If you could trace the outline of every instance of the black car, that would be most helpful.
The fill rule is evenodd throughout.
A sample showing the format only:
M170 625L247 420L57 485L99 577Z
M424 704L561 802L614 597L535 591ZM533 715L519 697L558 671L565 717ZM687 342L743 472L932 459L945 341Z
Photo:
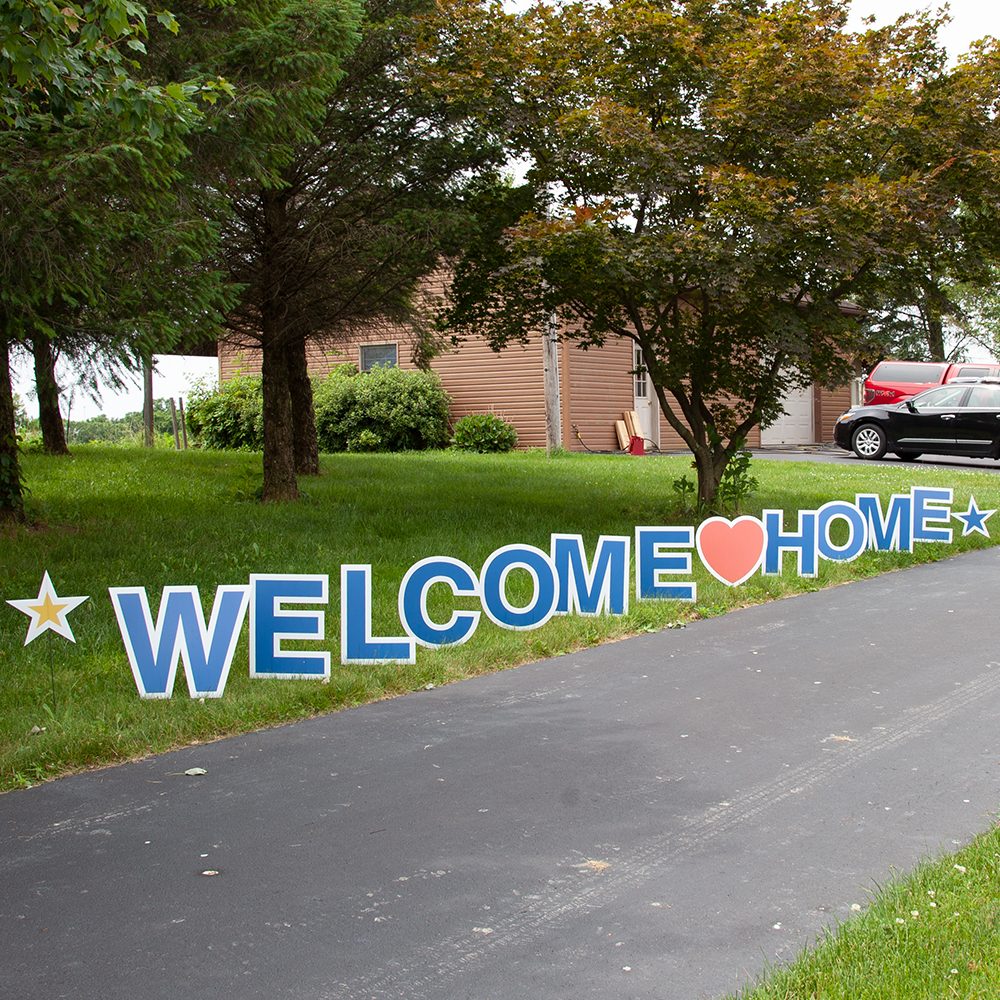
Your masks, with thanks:
M925 453L981 457L1000 459L1000 380L994 378L950 383L932 388L900 403L852 408L840 416L835 427L835 443L863 459L878 459L891 451L903 460L912 460Z

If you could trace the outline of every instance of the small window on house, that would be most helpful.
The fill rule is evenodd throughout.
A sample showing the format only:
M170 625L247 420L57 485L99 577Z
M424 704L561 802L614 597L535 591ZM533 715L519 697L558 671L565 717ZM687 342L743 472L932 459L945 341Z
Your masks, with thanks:
M360 347L360 371L368 371L376 367L397 367L397 344L367 344Z
M635 385L634 394L636 399L644 399L648 397L648 376L641 349L635 346L634 353L634 369Z

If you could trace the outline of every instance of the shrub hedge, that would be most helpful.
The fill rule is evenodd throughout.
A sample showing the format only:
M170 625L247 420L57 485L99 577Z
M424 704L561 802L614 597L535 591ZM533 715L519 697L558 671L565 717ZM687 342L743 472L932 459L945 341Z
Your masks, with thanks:
M449 398L435 374L392 367L377 367L360 375L353 367L344 365L337 368L315 386L314 396L319 447L324 451L392 451L419 450L444 446L448 440Z
M453 443L455 448L483 453L493 453L508 452L514 449L517 443L517 433L512 425L494 414L471 414L458 420L455 425Z
M360 374L353 365L343 365L314 383L314 402L320 451L401 451L443 447L448 443L449 398L434 374L382 367ZM225 382L220 388L197 387L191 394L188 406L188 427L199 443L207 448L260 450L263 443L261 385L260 376L241 376Z
M195 386L190 393L186 412L188 429L198 443L207 448L216 449L260 451L263 446L263 426L261 380L260 376L237 376L216 387L202 383Z

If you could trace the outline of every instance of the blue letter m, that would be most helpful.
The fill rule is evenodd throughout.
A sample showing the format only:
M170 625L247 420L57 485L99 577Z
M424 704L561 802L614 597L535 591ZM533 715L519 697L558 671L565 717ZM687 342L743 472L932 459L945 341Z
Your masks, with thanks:
M582 536L555 534L551 536L551 557L556 569L559 586L556 614L566 614L576 612L583 615L598 615L606 612L615 615L624 615L628 610L630 538L600 535L592 564L587 565Z

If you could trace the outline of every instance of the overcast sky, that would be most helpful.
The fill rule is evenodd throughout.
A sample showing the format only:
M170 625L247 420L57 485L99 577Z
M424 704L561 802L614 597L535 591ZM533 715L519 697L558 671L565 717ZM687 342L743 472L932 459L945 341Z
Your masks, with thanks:
M988 35L1000 38L1000 3L996 0L952 0L949 6L953 22L941 33L941 38L953 58L968 48L971 42ZM939 3L916 3L905 0L855 0L851 28L859 28L863 17L874 14L878 24L886 24L905 13L920 10L937 10L943 5Z
M950 7L952 22L942 33L941 37L952 58L967 50L971 42L986 35L1000 36L1000 0L952 0ZM157 375L153 386L156 397L187 396L193 380L205 377L216 378L218 365L212 358L190 358L166 357L157 359ZM141 389L138 384L132 392L119 395L106 394L100 403L95 404L77 394L72 403L72 418L78 419L104 411L110 416L119 416L127 412L141 409L142 401ZM910 0L856 0L851 28L860 28L862 20L866 15L875 15L878 24L888 23L907 11L940 8L940 4L915 3ZM23 362L16 366L15 390L26 400L29 412L35 413L35 406L29 365ZM62 384L69 385L72 381L72 373L62 375ZM510 6L525 7L528 3L516 2Z

